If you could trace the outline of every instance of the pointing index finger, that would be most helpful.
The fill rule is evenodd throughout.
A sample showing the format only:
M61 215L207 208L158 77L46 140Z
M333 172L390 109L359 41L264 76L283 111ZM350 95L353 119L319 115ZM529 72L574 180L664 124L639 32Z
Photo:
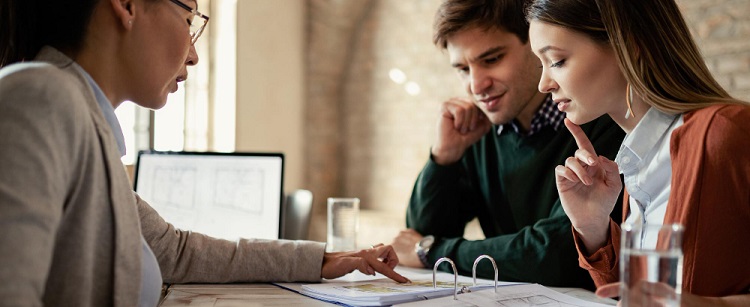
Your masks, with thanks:
M570 131L574 138L576 142L579 149L585 150L589 152L594 156L596 156L595 150L592 144L582 129L577 125L571 121L567 118L565 118L564 121L566 127Z
M402 283L410 282L409 279L396 272L390 267L386 264L380 261L376 260L372 261L373 260L367 260L368 264L376 271L393 280L397 282Z

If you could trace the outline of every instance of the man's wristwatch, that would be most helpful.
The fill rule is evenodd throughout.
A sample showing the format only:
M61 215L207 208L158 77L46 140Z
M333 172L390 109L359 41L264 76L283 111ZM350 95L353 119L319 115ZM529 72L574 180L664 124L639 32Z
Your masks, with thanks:
M431 235L423 237L420 241L415 244L415 251L419 259L425 268L429 268L429 263L427 257L428 253L435 241L435 237Z

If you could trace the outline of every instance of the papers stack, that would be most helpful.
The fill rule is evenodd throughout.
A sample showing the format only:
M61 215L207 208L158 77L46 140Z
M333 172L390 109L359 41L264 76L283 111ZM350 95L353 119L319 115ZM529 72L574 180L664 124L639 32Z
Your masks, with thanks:
M571 296L563 294L538 284L527 284L498 288L496 293L492 288L470 293L459 294L455 300L452 296L440 298L434 300L408 303L395 306L412 307L433 307L456 306L547 306L580 307L609 307L610 304L599 303L584 300ZM612 300L606 300L614 305Z

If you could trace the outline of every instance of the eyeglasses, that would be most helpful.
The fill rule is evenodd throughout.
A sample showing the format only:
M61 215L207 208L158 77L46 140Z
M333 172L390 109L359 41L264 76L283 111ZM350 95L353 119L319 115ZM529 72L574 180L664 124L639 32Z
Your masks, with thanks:
M170 0L171 2L192 13L193 15L190 21L190 26L191 44L195 44L195 43L200 36L204 30L209 20L209 17L203 14L178 0Z

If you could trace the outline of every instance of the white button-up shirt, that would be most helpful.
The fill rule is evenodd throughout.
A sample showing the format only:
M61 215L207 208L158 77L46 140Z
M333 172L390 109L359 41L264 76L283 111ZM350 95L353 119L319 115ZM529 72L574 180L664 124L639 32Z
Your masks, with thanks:
M615 160L619 167L620 173L624 175L625 188L630 196L629 201L629 215L625 222L636 226L646 224L662 225L671 189L672 168L670 154L670 143L672 131L683 124L683 115L672 115L664 113L652 107L630 133L626 135ZM659 233L645 233L641 243L643 248L655 248L657 239Z

